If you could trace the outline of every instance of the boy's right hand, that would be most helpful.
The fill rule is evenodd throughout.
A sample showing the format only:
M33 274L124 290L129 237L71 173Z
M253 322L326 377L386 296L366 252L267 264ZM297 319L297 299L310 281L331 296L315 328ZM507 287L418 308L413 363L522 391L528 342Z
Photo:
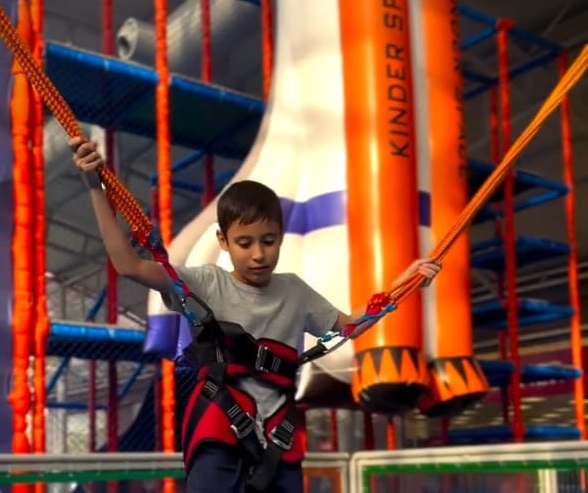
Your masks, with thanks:
M91 188L99 188L101 185L97 172L98 169L104 165L104 161L101 155L97 150L97 144L94 142L89 142L79 137L75 137L70 140L68 144L74 154L73 161L75 165L83 174L85 183Z

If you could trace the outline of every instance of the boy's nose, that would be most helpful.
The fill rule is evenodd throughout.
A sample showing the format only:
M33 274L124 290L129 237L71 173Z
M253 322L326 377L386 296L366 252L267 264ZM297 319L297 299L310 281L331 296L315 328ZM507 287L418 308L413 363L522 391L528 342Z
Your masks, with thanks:
M253 260L258 261L258 262L263 260L265 256L264 248L260 245L254 247L252 256Z

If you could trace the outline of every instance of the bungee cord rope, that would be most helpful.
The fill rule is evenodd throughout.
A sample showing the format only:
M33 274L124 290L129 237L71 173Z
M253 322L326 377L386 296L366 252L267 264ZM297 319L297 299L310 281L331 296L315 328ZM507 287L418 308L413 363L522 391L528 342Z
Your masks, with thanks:
M588 44L559 81L529 124L509 149L500 163L474 195L447 233L438 243L429 256L432 261L441 262L458 237L468 226L484 204L502 183L513 167L516 159L541 128L545 121L559 106L566 95L579 80L588 67ZM98 174L112 202L128 224L132 235L139 244L149 250L155 260L163 264L174 283L175 288L183 301L184 314L192 324L198 323L194 313L186 307L186 302L190 297L190 292L169 263L165 249L156 229L131 193L105 165L98 169ZM72 110L34 58L29 49L14 28L4 9L0 8L0 36L19 64L34 88L38 91L44 102L70 138L84 136ZM342 332L330 332L318 340L317 345L301 355L301 362L306 363L330 353L361 331L361 325L372 324L397 308L403 301L420 287L425 279L420 274L415 273L390 291L374 294L367 305L365 314L345 327ZM329 348L326 344L335 341Z

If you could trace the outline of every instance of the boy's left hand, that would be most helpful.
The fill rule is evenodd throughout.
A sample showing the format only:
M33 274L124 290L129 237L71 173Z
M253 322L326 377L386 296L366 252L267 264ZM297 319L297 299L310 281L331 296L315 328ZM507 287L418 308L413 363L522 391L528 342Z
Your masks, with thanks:
M427 259L419 259L412 264L409 268L407 274L411 275L417 272L425 278L420 287L428 287L431 283L435 276L440 272L442 265L436 261L431 260Z

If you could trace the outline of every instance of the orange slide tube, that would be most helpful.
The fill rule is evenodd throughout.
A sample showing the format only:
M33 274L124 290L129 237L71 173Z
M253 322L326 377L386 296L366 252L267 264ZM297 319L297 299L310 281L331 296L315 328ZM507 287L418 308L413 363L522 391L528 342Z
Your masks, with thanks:
M346 120L348 210L351 288L351 303L354 308L363 306L372 293L389 289L392 282L418 256L416 181L408 14L407 0L388 0L381 2L359 2L355 0L339 0L340 11ZM393 316L385 318L376 326L354 341L355 371L352 380L352 392L355 400L371 411L394 413L414 407L426 390L427 372L421 352L421 303L418 295L407 300L404 307Z
M418 64L422 72L415 76L424 83L416 86L417 96L427 102L416 117L429 125L419 126L422 137L419 149L418 172L421 192L430 193L430 228L421 227L421 251L423 256L428 255L436 241L448 231L468 202L468 192L465 132L463 110L463 83L460 65L458 18L455 0L416 0L412 7L416 26L413 46L415 58L425 61ZM483 397L488 392L488 383L479 365L472 356L473 351L470 292L469 237L463 233L457 239L443 261L443 274L437 278L424 295L424 349L430 372L429 392L420 404L421 411L430 416L445 416L461 411Z
M12 313L13 339L13 382L9 400L13 410L13 431L12 450L14 454L30 453L31 445L27 430L27 416L31 407L31 395L28 375L34 325L33 299L34 293L34 260L33 253L34 239L32 226L34 222L34 200L32 158L29 148L32 110L29 83L18 62L12 62L12 94L10 108L13 144L14 224L12 243L14 301ZM24 42L30 46L32 37L30 13L27 2L23 0L18 1L18 31ZM29 485L14 485L13 489L14 493L29 493L33 488Z

